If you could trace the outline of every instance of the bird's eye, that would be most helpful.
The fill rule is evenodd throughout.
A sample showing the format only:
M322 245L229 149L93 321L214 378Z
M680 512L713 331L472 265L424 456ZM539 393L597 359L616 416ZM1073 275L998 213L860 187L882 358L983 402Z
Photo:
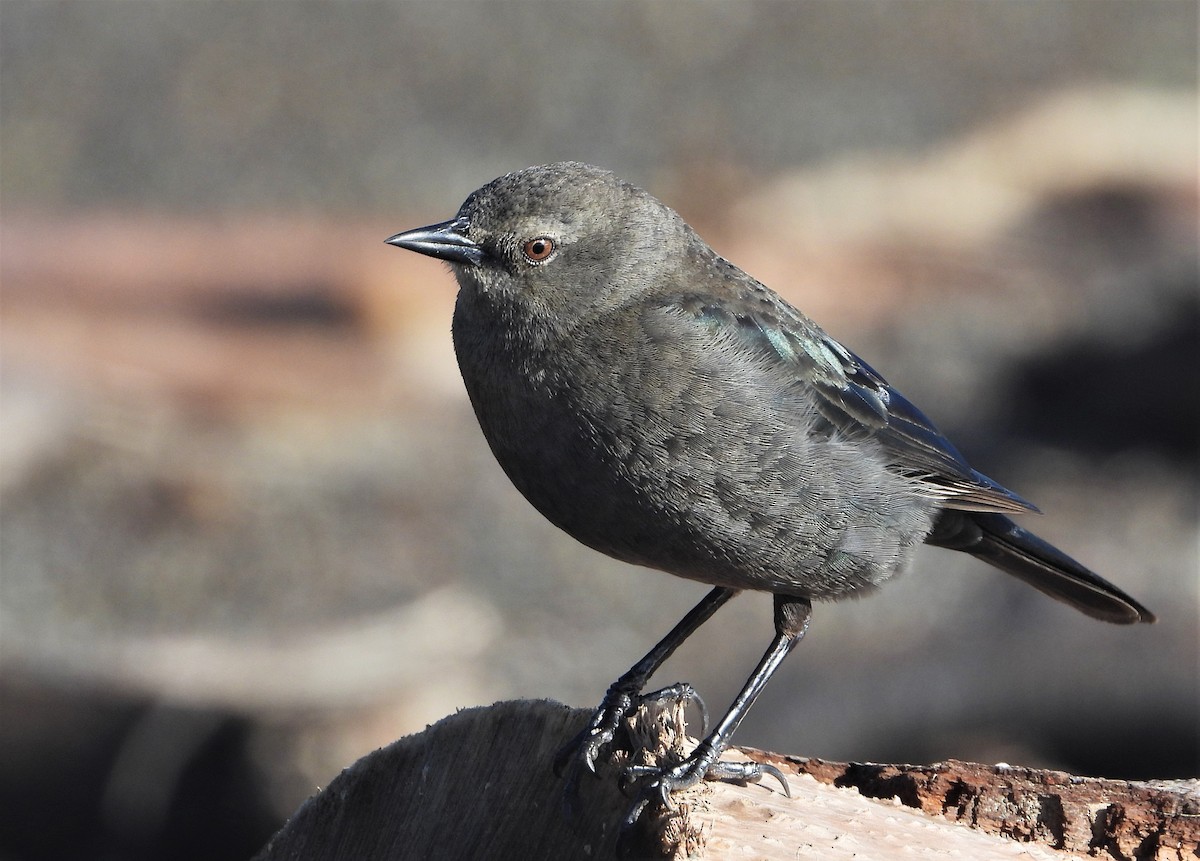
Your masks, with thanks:
M557 247L553 239L544 235L527 240L522 247L522 252L528 261L532 263L544 262L552 256Z

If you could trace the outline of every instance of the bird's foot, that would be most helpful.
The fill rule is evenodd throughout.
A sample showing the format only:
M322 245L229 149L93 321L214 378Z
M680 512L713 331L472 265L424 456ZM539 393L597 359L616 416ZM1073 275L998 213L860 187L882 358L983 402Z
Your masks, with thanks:
M689 703L694 703L700 710L703 732L707 732L708 718L707 708L694 688L689 683L678 683L650 693L642 694L628 689L619 682L612 686L584 729L562 748L555 757L554 770L560 776L567 773L567 782L564 791L564 802L569 814L573 816L578 812L578 795L580 774L585 770L596 775L596 763L603 749L613 744L619 733L624 736L623 749L630 751L634 747L629 737L628 722L648 706L654 707L667 703L677 704L680 711Z
M777 779L785 795L791 797L789 784L781 771L771 764L754 762L727 762L719 759L725 745L707 738L685 759L672 766L631 765L624 770L623 779L626 786L634 785L638 786L635 800L622 823L619 845L628 845L639 828L639 822L649 809L672 809L671 796L704 780L719 780L744 784L759 781L766 775Z

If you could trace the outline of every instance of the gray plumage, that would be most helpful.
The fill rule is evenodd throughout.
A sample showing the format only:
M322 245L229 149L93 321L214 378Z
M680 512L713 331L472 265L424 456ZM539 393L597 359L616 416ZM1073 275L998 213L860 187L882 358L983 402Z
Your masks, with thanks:
M611 556L714 585L831 600L872 588L902 568L922 540L965 550L1098 618L1121 623L1153 619L1139 604L1083 567L1014 525L1004 514L1037 509L973 469L928 419L866 364L780 297L714 252L671 208L607 172L579 163L560 163L508 173L469 196L453 222L392 237L392 243L450 260L460 287L453 323L454 344L468 393L487 441L512 482L543 515L580 541ZM533 261L522 246L539 237L554 244L547 260Z
M873 588L904 567L921 541L970 553L1094 617L1122 624L1155 619L1143 606L1059 550L1017 526L1007 515L1037 510L1032 505L973 469L927 418L866 364L777 295L713 252L673 210L605 171L578 163L559 163L508 173L469 196L454 220L395 235L387 242L449 261L460 286L453 322L453 340L464 381L485 438L511 481L544 516L581 542L614 557L715 586L646 656L612 685L586 727L558 756L557 767L569 771L566 798L577 799L578 777L621 734L625 719L649 699L698 697L686 683L643 695L648 680L678 646L741 589L774 593L775 636L737 698L709 735L680 763L627 768L641 788L620 832L626 838L648 804L668 804L670 794L706 778L755 780L769 773L788 786L775 766L719 760L740 721L809 625L812 599L837 599Z

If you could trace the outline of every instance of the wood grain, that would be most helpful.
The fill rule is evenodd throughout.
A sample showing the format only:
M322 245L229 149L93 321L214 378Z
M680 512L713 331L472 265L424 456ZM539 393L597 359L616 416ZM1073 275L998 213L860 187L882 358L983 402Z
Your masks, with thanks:
M627 858L887 859L918 853L922 858L1022 859L1109 858L1200 859L1200 781L1137 783L1074 777L1058 772L952 762L929 766L846 764L734 748L726 756L770 762L789 776L791 799L771 780L746 786L709 782L676 795L674 808L649 815L627 850ZM585 724L588 713L547 701L513 701L463 711L361 759L301 806L257 857L257 861L379 861L415 858L606 859L616 857L618 825L632 801L619 790L622 752L582 781L578 814L569 817L563 806L563 782L550 768L555 752ZM641 721L638 731L660 743L661 756L686 743L670 732L673 720Z

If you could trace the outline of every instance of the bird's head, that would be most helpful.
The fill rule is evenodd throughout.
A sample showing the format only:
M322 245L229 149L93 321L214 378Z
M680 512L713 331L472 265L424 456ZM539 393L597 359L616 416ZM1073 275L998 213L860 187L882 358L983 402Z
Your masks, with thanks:
M574 161L527 168L502 176L469 195L454 219L394 235L387 243L450 262L462 290L474 292L509 313L567 330L587 322L603 311L630 302L668 277L694 235L676 213L642 190L618 179L610 172Z

